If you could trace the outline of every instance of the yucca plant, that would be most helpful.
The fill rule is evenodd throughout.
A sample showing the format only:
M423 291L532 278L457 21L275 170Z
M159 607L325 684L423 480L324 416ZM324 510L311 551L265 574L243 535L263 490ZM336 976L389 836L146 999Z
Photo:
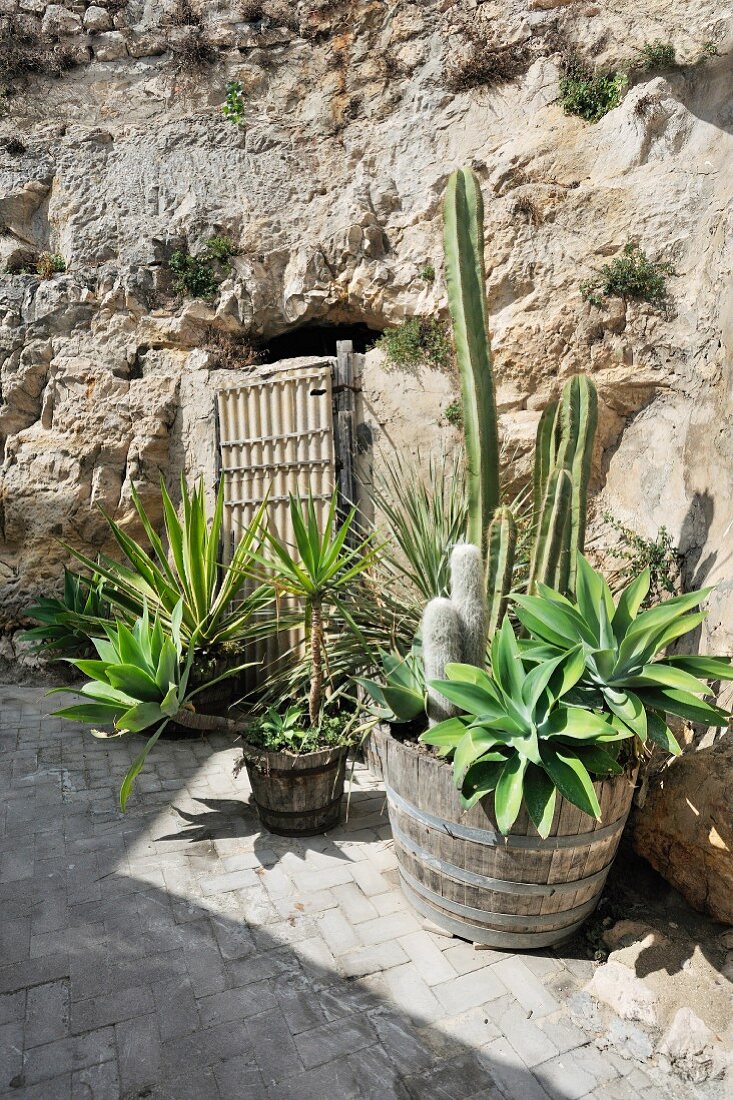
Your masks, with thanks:
M325 617L334 609L358 639L360 632L349 608L349 602L359 579L373 564L379 549L371 534L349 546L349 537L355 523L356 509L352 508L341 523L337 519L338 496L334 491L324 521L320 522L315 500L310 494L304 501L290 494L289 507L294 543L293 548L271 531L265 531L266 553L253 555L266 570L265 578L271 582L278 597L290 597L290 606L286 613L289 625L303 626L310 668L308 699L309 721L316 727L321 719L326 682L329 672Z
M428 599L446 594L450 579L449 557L452 546L465 538L468 515L468 508L462 460L457 453L453 456L431 454L423 472L418 455L415 461L408 462L396 455L383 461L381 474L367 489L378 511L378 524L384 528L387 540L381 561L383 569L406 583L411 595Z
M94 736L105 739L143 731L159 724L125 776L120 793L120 805L124 811L136 777L169 720L176 717L200 690L213 684L216 680L189 691L189 677L195 646L190 645L184 662L185 647L182 636L183 601L179 600L172 610L168 632L157 615L151 624L147 605L144 601L142 615L130 628L123 621L104 625L104 636L93 640L98 659L70 659L70 663L88 679L80 690L84 700L55 712L55 716L74 721L112 726L112 733L93 729ZM216 679L222 679L242 669L231 669Z
M455 783L466 810L493 792L496 821L502 834L510 832L523 803L542 838L549 836L558 792L590 816L600 820L600 808L592 779L622 773L617 757L618 742L634 737L631 728L614 728L607 714L570 705L567 698L584 673L584 654L579 645L543 661L524 657L510 622L506 617L491 644L491 674L470 665L454 664L446 666L447 679L430 684L463 712L438 724L421 735L420 740L438 749L441 755L452 758Z
M104 579L94 572L88 579L68 569L64 569L64 585L61 597L41 597L37 603L27 609L26 614L40 624L24 632L24 639L32 643L35 652L44 653L57 658L83 656L91 651L91 637L101 631L104 623L112 620L111 608L104 591Z
M195 637L198 650L213 650L226 643L247 640L258 635L266 635L272 628L273 616L262 615L274 599L272 587L265 583L248 592L247 585L262 537L262 523L267 503L261 505L240 537L227 569L220 564L224 498L223 478L220 484L212 517L208 520L202 479L190 492L182 476L181 483L182 514L180 518L163 482L161 488L167 549L156 531L136 490L132 491L134 505L150 545L149 551L124 531L118 523L105 513L112 533L129 564L119 563L106 558L95 564L80 551L67 547L78 559L106 579L106 596L129 621L141 616L145 602L164 626L170 628L174 609L181 603L181 637L187 647Z
M583 656L583 668L573 692L573 700L580 705L607 710L616 729L632 731L643 743L649 738L673 754L679 754L680 748L665 719L669 713L708 726L727 726L729 714L701 697L712 694L706 680L733 680L733 666L728 658L711 656L659 655L674 642L694 629L705 619L705 612L695 610L713 589L705 589L672 598L640 614L640 609L649 590L650 572L647 567L615 600L605 579L579 554L576 593L572 599L540 584L538 596L514 595L518 618L532 637L523 651L523 659L545 661L579 649Z

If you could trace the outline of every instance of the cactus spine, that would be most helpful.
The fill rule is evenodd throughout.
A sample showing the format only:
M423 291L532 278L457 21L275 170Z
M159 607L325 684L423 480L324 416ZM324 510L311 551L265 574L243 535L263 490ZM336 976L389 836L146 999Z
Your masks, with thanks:
M466 452L466 473L469 517L467 539L481 549L493 513L499 503L499 453L498 426L491 359L491 351L485 287L484 238L484 210L479 181L471 169L459 169L450 176L444 200L444 239L446 279L457 362L460 375Z
M451 603L458 617L461 636L461 662L481 668L485 666L486 644L485 581L482 555L478 547L470 544L459 544L453 550L451 556Z
M512 585L516 545L516 522L510 508L504 506L497 509L488 530L487 541L486 589L487 597L487 636L490 641L504 618Z
M427 604L423 615L422 630L423 656L425 676L427 686L427 712L431 726L453 716L458 712L456 707L430 685L431 681L445 679L445 669L448 664L462 661L461 633L459 617L451 601L446 598L435 598Z

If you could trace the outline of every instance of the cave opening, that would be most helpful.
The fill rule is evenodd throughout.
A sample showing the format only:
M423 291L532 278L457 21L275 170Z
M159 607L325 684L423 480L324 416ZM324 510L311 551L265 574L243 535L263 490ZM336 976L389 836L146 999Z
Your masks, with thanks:
M362 353L373 347L382 333L363 323L352 324L333 324L307 325L293 329L269 340L262 346L263 362L272 363L285 359L307 356L336 356L338 342L352 340L355 352Z

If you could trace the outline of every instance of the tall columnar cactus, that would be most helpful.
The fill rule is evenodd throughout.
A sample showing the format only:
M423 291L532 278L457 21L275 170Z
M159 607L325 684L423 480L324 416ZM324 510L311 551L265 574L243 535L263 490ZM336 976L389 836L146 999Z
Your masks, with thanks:
M422 629L423 659L427 689L427 712L431 726L458 714L457 708L431 686L431 681L444 679L446 665L462 661L462 649L460 623L458 615L450 599L444 598L435 598L427 603L423 616Z
M453 550L451 556L451 603L458 617L461 636L462 662L481 668L485 666L487 632L485 606L485 584L483 560L479 547L469 544L459 544Z
M469 516L468 540L482 549L488 526L499 501L499 448L497 415L491 361L491 350L485 285L484 240L484 210L479 181L472 170L463 168L453 173L447 186L444 203L444 238L446 279L457 362L461 380L463 416L466 450L466 474Z
M559 403L550 404L541 417L537 434L534 480L533 513L534 546L530 570L529 592L534 592L537 582L546 583L563 592L574 592L578 554L583 552L586 526L587 498L597 421L597 396L594 384L586 376L578 375L571 378L564 386ZM560 479L553 480L555 474L562 470L568 475L569 490Z
M487 613L486 617L487 637L491 639L503 620L512 586L516 544L516 523L510 507L502 506L496 510L488 530L487 539L486 585L487 603Z

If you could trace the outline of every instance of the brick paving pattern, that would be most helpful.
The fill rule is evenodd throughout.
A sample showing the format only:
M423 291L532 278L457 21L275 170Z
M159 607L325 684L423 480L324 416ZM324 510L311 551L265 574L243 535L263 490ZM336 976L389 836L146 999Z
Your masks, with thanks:
M233 743L213 737L160 742L138 783L138 794L123 817L116 806L120 781L142 741L130 737L104 744L46 714L51 707L38 688L0 688L0 1096L24 1100L111 1100L137 1098L271 1100L570 1100L648 1100L695 1095L690 1087L654 1082L643 1064L604 1049L583 1026L586 1005L579 990L591 975L591 963L553 953L514 955L474 948L425 929L400 895L381 786L364 767L356 765L347 821L326 836L291 842L259 831L244 776L232 779Z

